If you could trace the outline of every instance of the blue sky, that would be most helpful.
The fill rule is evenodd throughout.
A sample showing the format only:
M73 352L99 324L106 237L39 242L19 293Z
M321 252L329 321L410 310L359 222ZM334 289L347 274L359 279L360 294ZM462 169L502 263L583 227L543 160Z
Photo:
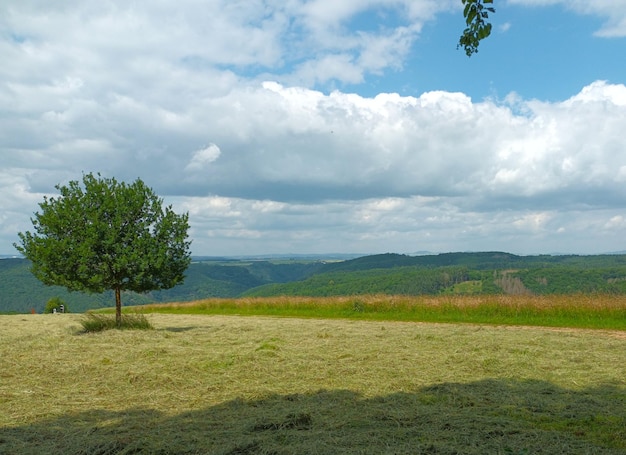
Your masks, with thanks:
M519 254L556 253L599 253L626 249L626 1L496 0L492 35L480 45L479 53L470 58L455 47L464 25L460 0L293 0L287 3L272 0L149 2L73 0L44 3L33 0L7 0L0 5L0 58L9 64L0 66L0 254L12 254L18 232L30 229L30 218L44 196L54 194L54 184L80 179L83 172L96 172L125 181L141 178L177 210L189 212L194 255L232 255L286 253L398 253L501 250Z
M594 35L606 20L598 16L578 14L559 5L532 7L496 2L496 13L491 15L493 30L491 37L482 43L478 54L470 58L460 58L465 52L456 49L459 36L465 26L463 16L457 11L445 12L425 24L423 30L409 52L401 70L390 70L379 76L373 75L363 84L348 85L340 89L358 93L365 96L373 96L381 92L397 92L404 95L418 96L425 91L437 90L460 91L478 101L487 98L503 98L512 91L525 98L535 98L547 101L565 100L591 81L602 80L617 83L623 82L626 74L626 44L624 38L604 38ZM352 24L357 28L373 29L380 26L380 15L370 14Z

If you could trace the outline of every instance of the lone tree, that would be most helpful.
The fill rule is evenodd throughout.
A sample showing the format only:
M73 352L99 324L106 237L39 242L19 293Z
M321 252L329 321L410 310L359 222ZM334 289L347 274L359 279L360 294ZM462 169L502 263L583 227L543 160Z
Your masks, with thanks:
M21 242L13 245L32 263L31 272L46 285L61 285L72 291L83 291L101 293L107 290L115 290L117 327L121 326L121 291L132 291L141 293L153 290L168 289L184 281L184 273L190 262L189 246L191 242L187 240L188 214L178 215L172 211L171 206L163 208L163 201L139 179L131 184L90 174L83 175L83 186L77 181L72 181L66 186L56 185L61 196L46 198L39 205L42 212L36 212L32 221L35 233L27 232L18 234Z

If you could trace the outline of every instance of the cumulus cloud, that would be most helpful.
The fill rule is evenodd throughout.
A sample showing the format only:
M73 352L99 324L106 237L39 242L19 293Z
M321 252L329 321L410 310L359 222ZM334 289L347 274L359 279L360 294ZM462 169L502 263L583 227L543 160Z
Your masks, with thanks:
M430 92L416 98L385 94L370 99L334 91L329 95L301 88L290 88L271 83L245 93L247 110L232 108L244 94L235 92L221 100L216 109L222 113L222 128L240 133L238 138L218 137L225 152L208 171L212 187L207 190L235 197L265 197L287 200L345 199L415 195L458 195L471 193L478 197L507 197L530 201L549 195L553 204L564 204L573 193L589 192L588 200L612 192L624 177L620 170L624 162L621 131L626 121L623 99L624 86L595 82L570 99L558 103L524 102L515 106L525 114L518 114L508 105L486 101L475 103L460 93Z
M55 184L80 179L82 172L97 172L127 181L140 177L180 210L189 211L195 254L344 251L359 252L501 249L514 252L607 251L625 234L621 212L626 205L626 151L622 137L626 124L626 86L602 81L592 82L568 99L555 102L532 101L512 94L503 100L475 100L459 92L429 91L414 97L385 92L371 97L328 88L363 81L370 75L401 68L424 23L443 10L458 8L458 1L384 1L200 2L187 0L174 7L159 2L139 6L120 1L100 2L69 0L59 5L21 0L0 5L0 56L13 64L0 67L0 253L11 252L18 231L29 229L29 218L44 194L53 193ZM376 11L381 19L380 26L347 27L363 11Z
M213 162L219 158L221 152L218 146L214 144L210 144L210 145L204 148L198 150L194 152L189 163L185 166L185 170L195 172L205 169L207 165Z
M336 233L337 240L325 248L359 248L360 242L385 243L410 252L411 238L417 251L437 243L432 237L449 234L448 242L464 250L461 239L484 240L485 248L494 231L509 232L510 238L523 231L537 240L556 232L565 224L559 214L584 210L622 209L626 203L625 179L626 157L622 138L626 121L625 86L596 81L569 99L554 103L516 99L514 107L492 101L475 102L461 93L429 92L415 98L386 93L370 98L339 92L325 93L273 83L236 88L224 96L190 103L183 111L174 111L168 116L151 110L145 104L117 99L111 103L93 107L98 119L110 128L98 139L85 139L84 119L71 120L44 149L24 147L10 159L12 170L30 169L25 179L38 193L53 187L52 175L61 181L77 177L82 170L96 170L131 179L139 169L143 178L191 213L195 247L213 251L212 239L237 239L239 248L262 237L264 248L278 248L288 235L292 251L303 251ZM615 226L614 214L607 213L599 228ZM184 119L185 130L172 126L172 118ZM188 180L186 174L202 172L202 179ZM192 147L209 138L215 142L206 146ZM128 110L123 122L116 116Z

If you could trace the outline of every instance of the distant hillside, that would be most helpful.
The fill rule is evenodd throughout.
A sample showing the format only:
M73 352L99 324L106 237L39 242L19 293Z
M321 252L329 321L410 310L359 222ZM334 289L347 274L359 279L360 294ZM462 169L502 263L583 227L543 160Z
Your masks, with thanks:
M139 294L128 292L122 295L123 305L134 305L156 302L187 301L211 297L236 297L250 289L268 283L281 283L302 279L316 272L323 264L317 261L311 262L283 261L279 263L272 263L268 261L251 261L231 260L219 258L214 261L198 261L191 264L187 271L184 283L168 290ZM114 306L114 297L112 291L101 294L91 294L79 292L69 292L61 287L44 285L31 274L29 261L22 259L8 258L0 260L0 313L16 312L23 313L32 311L42 312L47 301L53 297L59 297L66 302L71 312L83 312L89 309Z
M470 280L472 275L466 267L444 267L435 269L411 266L391 267L351 271L340 270L317 274L301 281L279 284L268 284L248 291L243 295L264 297L282 295L315 296L329 296L371 294L419 295L424 294L437 294L443 289Z
M143 294L123 293L123 305L134 305L155 302L188 301L212 297L296 295L322 296L333 295L351 295L373 293L414 295L425 294L480 293L484 294L507 293L518 294L626 293L626 254L586 256L567 255L559 256L519 256L502 252L478 252L412 256L391 253L359 257L354 259L325 261L314 259L276 257L266 260L238 258L202 258L193 262L187 271L184 283L169 290ZM43 286L29 271L30 263L23 259L0 259L0 312L41 312L50 298L59 297L65 301L72 312L81 312L95 308L113 306L114 298L111 292L101 294L69 293L64 288Z
M402 294L406 295L471 293L492 294L502 293L521 294L626 293L626 255L599 255L593 256L559 255L519 256L501 252L480 252L476 253L450 253L426 256L409 256L388 253L363 257L338 263L326 264L314 275L300 281L280 284L269 284L244 292L245 296L303 295L319 296L369 294Z
M626 266L626 255L595 255L591 256L565 255L552 256L548 255L520 256L503 252L457 252L432 255L410 256L391 253L367 256L327 265L323 268L323 272L338 271L351 271L409 266L430 267L463 266L477 270L494 270L510 268L521 268L566 265L584 268L619 266Z

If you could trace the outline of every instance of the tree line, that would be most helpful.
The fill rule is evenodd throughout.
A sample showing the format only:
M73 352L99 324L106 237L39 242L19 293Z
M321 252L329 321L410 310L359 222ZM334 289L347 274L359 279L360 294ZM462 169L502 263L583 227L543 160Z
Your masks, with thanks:
M214 297L233 298L247 296L307 295L316 296L378 294L429 295L446 294L569 294L592 293L626 294L626 255L551 257L522 257L525 267L520 267L519 257L505 253L453 253L418 257L398 255L381 255L367 256L353 260L325 264L320 261L258 261L232 260L226 264L210 261L192 262L186 272L184 282L170 289L150 291L146 293L123 292L122 296L127 305L137 305L157 302L189 301ZM54 297L60 297L74 313L94 308L110 307L115 298L112 291L97 294L82 292L69 292L61 286L45 286L29 272L30 262L24 259L2 259L0 263L0 312L42 312L48 300ZM494 267L487 267L495 256L513 258ZM393 265L395 259L402 263L418 258L423 265ZM443 260L441 256L451 265L438 266L432 264Z

